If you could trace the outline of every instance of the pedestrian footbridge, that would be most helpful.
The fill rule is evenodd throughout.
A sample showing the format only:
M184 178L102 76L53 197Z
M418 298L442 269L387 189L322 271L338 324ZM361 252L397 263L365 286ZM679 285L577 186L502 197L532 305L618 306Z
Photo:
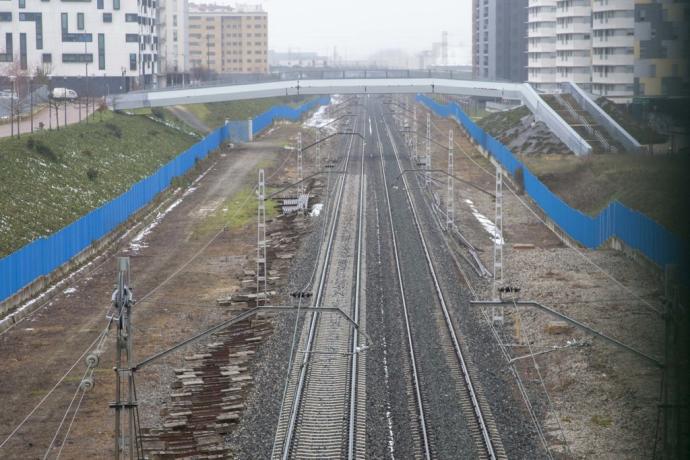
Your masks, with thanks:
M218 102L297 95L360 94L435 94L466 96L475 96L519 100L529 108L538 120L543 121L557 137L578 155L586 155L592 152L591 146L549 106L531 86L527 84L483 81L459 80L448 78L337 78L327 79L290 80L245 84L221 84L206 86L140 91L111 96L108 100L109 106L115 110L125 110L148 107L160 107L187 104Z

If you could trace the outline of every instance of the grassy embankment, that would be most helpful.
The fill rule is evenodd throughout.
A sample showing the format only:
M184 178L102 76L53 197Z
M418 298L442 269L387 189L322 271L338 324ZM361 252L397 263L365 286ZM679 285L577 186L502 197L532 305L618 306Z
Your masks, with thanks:
M629 154L595 154L585 158L559 154L542 154L538 155L518 155L519 159L552 191L573 207L593 216L599 213L612 201L617 200L630 208L641 212L683 238L690 239L690 223L687 211L690 206L690 188L684 176L690 165L690 159L683 155L653 156ZM515 110L492 114L482 119L478 124L493 136L500 139L502 134L516 125L527 109L523 107Z
M54 131L23 135L20 139L0 138L0 257L7 255L40 236L50 235L97 207L126 191L132 184L149 175L198 140L193 137L140 116L128 116L106 112L102 120L73 125Z

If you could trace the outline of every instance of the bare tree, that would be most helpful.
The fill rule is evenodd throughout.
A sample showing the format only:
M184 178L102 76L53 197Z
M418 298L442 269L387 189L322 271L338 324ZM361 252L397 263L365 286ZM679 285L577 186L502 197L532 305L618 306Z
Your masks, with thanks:
M29 80L28 73L23 69L19 60L16 59L4 67L3 71L4 75L11 81L11 88L12 94L9 103L4 104L10 113L10 122L13 123L15 119L17 123L17 136L20 137L20 128L22 109L29 90Z

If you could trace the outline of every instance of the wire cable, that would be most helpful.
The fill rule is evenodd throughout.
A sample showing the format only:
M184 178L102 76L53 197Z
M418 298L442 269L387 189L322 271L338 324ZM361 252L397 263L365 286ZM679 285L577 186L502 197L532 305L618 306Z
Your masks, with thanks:
M639 301L653 311L660 315L663 314L661 310L657 308L637 294L630 288L624 285L612 275L599 265L588 257L578 248L571 243L568 239L563 237L549 227L543 218L530 206L505 182L504 187L512 193L515 198L541 222L545 226L550 230L569 248L573 250L588 263L590 264L621 288L634 296ZM459 144L457 140L454 140L454 143L465 156L483 171L491 176L495 175L489 171L477 162L472 156L467 153L463 147ZM442 133L439 127L432 121L432 126L437 132ZM422 106L424 109L429 110L423 104Z

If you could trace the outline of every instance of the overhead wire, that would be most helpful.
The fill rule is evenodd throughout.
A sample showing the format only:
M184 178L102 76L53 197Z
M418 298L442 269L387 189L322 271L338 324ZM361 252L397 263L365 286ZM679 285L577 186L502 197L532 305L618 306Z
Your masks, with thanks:
M624 285L617 279L602 267L584 254L581 250L571 243L568 239L563 237L549 227L545 220L530 206L505 182L504 187L510 191L517 200L547 228L553 232L568 248L574 250L581 258L594 267L612 281L623 290L628 292L647 307L658 314L662 314L661 310L655 307L649 302L635 292L630 288ZM470 155L466 151L458 142L457 139L453 142L463 154L486 174L493 176L494 174L482 166ZM431 124L434 129L441 134L443 134L439 127L432 120ZM434 112L422 105L422 107L433 113Z

